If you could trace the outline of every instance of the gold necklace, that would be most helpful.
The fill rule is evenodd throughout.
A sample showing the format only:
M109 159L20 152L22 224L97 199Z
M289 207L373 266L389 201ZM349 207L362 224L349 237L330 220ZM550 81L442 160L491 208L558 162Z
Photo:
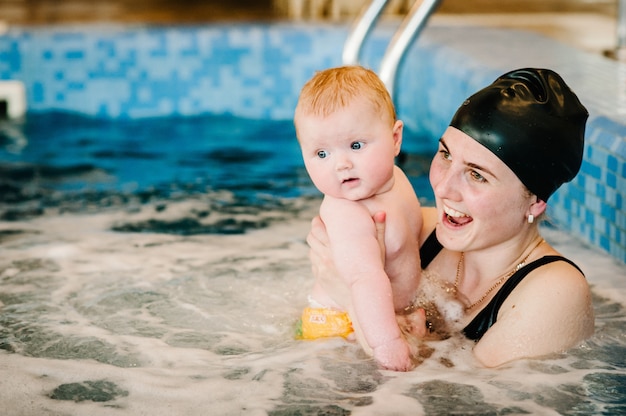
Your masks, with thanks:
M533 248L523 260L519 263L510 271L506 273L497 280L478 300L468 306L464 307L465 311L468 311L472 309L483 302L492 291L494 290L524 266L527 260L537 247L542 244L545 240L542 238ZM460 282L460 274L462 267L464 264L464 252L461 252L460 258L457 264L456 276L455 278L454 289L455 293L458 293L458 286Z

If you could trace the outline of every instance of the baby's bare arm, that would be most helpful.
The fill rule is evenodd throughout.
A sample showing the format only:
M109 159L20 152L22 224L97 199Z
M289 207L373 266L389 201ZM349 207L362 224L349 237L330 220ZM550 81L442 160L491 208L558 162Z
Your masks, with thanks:
M367 346L373 350L374 356L385 367L396 370L406 370L412 367L408 345L402 336L396 321L393 294L390 281L384 269L384 264L375 224L368 210L360 204L352 201L325 199L320 211L327 229L333 261L340 277L346 282L350 292L350 302L347 306L353 311L353 320L357 321Z

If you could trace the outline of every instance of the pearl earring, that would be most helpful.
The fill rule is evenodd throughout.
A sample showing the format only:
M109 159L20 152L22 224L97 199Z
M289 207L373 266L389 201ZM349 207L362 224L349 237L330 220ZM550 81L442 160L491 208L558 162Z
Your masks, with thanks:
M534 218L533 214L529 214L527 220L529 224L532 224L534 222Z

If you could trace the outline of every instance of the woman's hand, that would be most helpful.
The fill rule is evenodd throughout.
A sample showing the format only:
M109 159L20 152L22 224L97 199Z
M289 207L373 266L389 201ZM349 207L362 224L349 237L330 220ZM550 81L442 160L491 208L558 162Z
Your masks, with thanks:
M399 327L401 331L410 344L414 344L416 340L421 340L426 338L428 334L426 314L425 309L421 308L417 308L409 311L405 314L397 314L396 317Z
M307 236L306 241L310 248L309 252L309 256L312 272L316 282L326 294L329 294L335 302L341 305L351 305L351 299L350 291L345 280L341 278L334 262L329 239L325 225L319 216L315 216L311 223L311 228Z
M384 211L380 211L375 213L373 217L376 229L378 244L379 242L381 260L384 268L385 264L386 253L385 240L386 214Z

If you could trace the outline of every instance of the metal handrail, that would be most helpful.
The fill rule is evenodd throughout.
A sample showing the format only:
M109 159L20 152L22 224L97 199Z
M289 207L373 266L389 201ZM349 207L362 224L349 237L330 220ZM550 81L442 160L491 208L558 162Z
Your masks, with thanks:
M441 2L441 0L417 0L393 36L386 50L382 60L379 75L393 98L395 90L395 80L398 67L407 49L423 28L431 14ZM372 0L369 6L365 7L356 19L346 40L342 56L344 65L354 65L359 63L359 57L364 41L375 25L388 1L389 0Z
M355 20L351 30L349 33L344 46L342 58L344 65L355 65L359 63L359 57L365 39L370 33L381 14L388 1L389 0L373 0L368 6L363 8Z
M616 57L620 60L626 61L626 0L619 0L618 4L617 23L617 43L615 53Z
M396 75L400 63L407 49L425 26L428 19L441 2L441 0L418 0L413 5L407 16L402 22L400 26L394 35L382 59L380 69L379 75L381 79L385 84L392 97L394 96Z

